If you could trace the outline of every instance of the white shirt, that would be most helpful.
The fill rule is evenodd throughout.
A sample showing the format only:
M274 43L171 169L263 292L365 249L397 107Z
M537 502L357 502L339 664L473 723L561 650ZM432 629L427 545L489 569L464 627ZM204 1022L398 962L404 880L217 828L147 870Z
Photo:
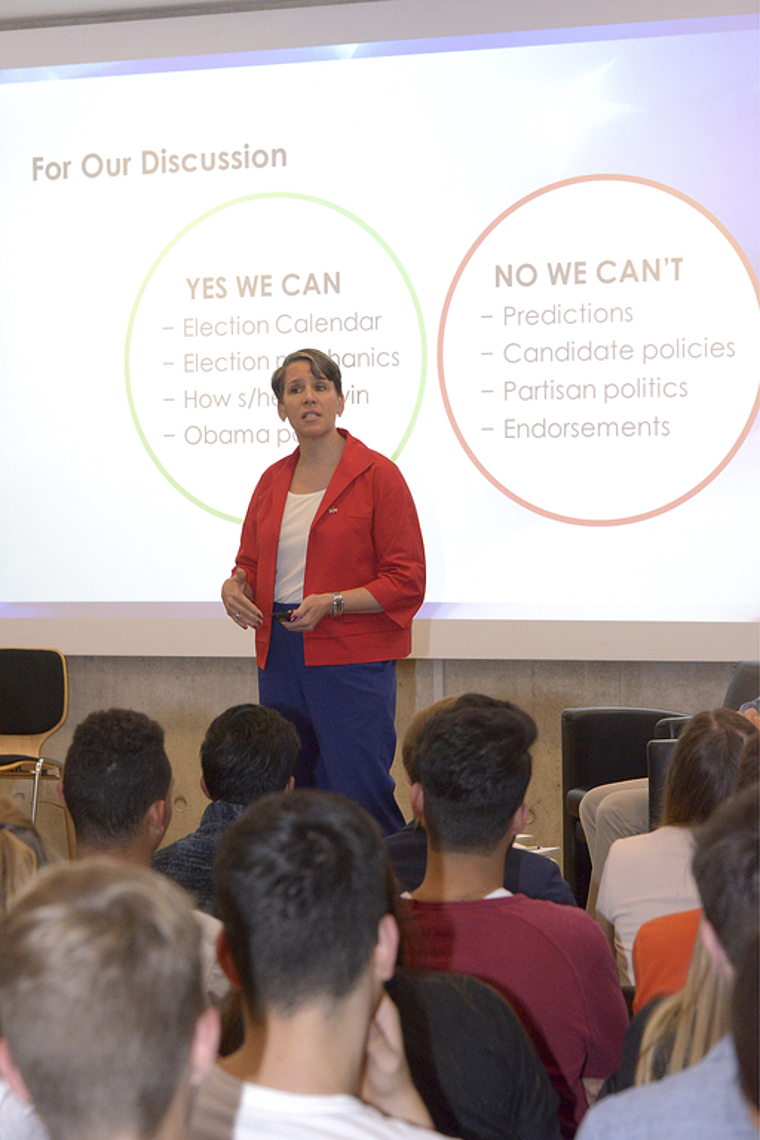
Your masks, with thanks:
M596 909L614 927L621 982L633 984L632 947L639 927L650 919L699 907L701 903L691 869L693 850L693 831L688 827L665 826L645 834L619 839L612 844L602 875Z
M313 493L295 494L289 491L282 520L277 553L276 575L274 601L283 604L299 604L303 599L305 565L310 529L325 492L321 490Z
M513 893L504 887L500 887L484 896L484 900L499 898L513 897ZM401 893L400 897L406 899L412 899L413 895L410 891L405 891Z
M49 1140L47 1131L32 1106L19 1101L4 1080L0 1077L0 1140Z
M188 1131L189 1140L363 1140L433 1140L438 1134L398 1119L387 1116L353 1096L345 1095L324 1096L295 1094L240 1081L216 1066L200 1088L192 1111Z

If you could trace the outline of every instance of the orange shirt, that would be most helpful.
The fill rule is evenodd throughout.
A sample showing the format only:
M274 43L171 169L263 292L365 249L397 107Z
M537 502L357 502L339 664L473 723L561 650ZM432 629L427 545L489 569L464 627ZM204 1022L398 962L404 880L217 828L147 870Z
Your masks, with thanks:
M681 989L685 984L702 913L701 908L654 918L642 924L635 939L633 949L633 967L636 987L633 1008L636 1013L654 997L669 995Z

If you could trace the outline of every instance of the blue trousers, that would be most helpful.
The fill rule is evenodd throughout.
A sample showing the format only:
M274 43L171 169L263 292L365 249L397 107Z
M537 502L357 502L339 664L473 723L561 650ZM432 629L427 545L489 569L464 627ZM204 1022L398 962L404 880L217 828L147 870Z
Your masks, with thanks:
M395 782L389 774L395 751L396 661L388 661L343 665L305 666L303 636L273 621L267 665L258 671L260 704L276 709L296 726L303 744L294 774L297 786L318 788L338 792L362 805L374 816L385 835L395 833L405 823L394 797ZM275 610L289 608L276 605Z

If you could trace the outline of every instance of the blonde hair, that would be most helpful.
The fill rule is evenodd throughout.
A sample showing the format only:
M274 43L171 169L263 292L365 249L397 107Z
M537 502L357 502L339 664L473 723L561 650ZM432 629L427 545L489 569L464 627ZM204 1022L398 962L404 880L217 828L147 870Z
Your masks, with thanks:
M718 1040L729 1033L733 984L732 979L716 973L699 931L697 936L688 974L683 989L661 1001L648 1020L642 1038L635 1074L635 1085L646 1084L690 1067L702 1059Z
M56 1140L90 1140L107 1135L119 1136L133 1132L145 1139L156 1134L188 1070L194 1028L205 1007L202 978L200 929L187 894L158 873L103 858L44 868L16 900L0 926L0 1016L4 1038L42 1119Z

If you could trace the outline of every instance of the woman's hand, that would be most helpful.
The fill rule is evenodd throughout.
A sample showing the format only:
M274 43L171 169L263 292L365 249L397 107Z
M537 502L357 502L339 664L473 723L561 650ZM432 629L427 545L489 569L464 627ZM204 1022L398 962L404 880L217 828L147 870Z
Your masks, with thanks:
M308 595L294 612L290 622L284 623L286 627L296 632L311 632L325 616L332 615L334 595L330 593ZM369 613L380 612L382 608L370 591L363 587L358 587L342 592L343 604L343 613Z
M283 623L285 627L296 632L311 632L325 616L332 614L333 606L333 593L308 595L293 613L290 621Z
M241 568L237 568L234 575L223 583L221 595L228 616L242 629L259 628L263 621L263 615L253 601L252 593L244 572Z
M742 715L751 722L754 726L760 730L760 712L754 707L747 708Z

